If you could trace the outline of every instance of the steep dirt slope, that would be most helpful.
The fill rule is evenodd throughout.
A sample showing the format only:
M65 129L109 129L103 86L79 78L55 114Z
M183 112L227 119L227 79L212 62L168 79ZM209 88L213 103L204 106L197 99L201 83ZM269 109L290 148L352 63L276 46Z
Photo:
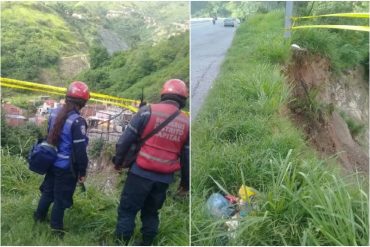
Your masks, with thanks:
M286 68L285 72L292 83L294 99L289 105L291 117L297 125L303 128L308 140L316 149L320 153L325 157L333 155L337 155L338 159L346 169L364 171L367 175L369 170L368 137L368 116L369 112L368 107L369 99L368 90L369 85L365 79L364 69L360 67L337 74L332 73L329 60L320 56L308 54L306 51L295 51L291 62ZM361 133L355 135L350 131L349 126L343 117L344 115L352 121L362 127Z

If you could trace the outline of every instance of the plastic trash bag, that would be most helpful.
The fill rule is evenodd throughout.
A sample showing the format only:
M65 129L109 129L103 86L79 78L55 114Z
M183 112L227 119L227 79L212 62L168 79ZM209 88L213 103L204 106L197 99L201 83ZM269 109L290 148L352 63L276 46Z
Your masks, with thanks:
M220 193L213 193L209 198L207 201L207 209L210 215L220 218L227 218L231 216L234 212L235 210L228 200L223 197Z
M243 202L248 202L257 194L254 191L254 189L250 187L243 185L242 185L239 190L238 195L239 193L239 196Z
M248 215L256 209L256 203L255 199L256 193L254 188L243 185L240 188L238 193L240 198L239 205L239 215L242 217L244 217Z

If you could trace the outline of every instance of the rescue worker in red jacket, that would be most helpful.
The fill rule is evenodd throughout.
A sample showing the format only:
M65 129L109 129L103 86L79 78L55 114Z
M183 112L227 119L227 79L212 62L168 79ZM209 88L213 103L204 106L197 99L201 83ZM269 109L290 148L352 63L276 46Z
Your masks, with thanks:
M156 134L145 141L142 145L135 160L129 170L118 208L118 218L116 228L116 236L120 243L128 244L134 232L136 214L141 210L141 216L142 226L141 231L143 240L139 245L151 245L158 231L159 222L158 211L162 206L166 197L166 192L169 186L174 180L174 172L181 170L180 191L188 191L189 187L189 118L182 112ZM188 95L187 87L183 81L176 79L172 79L164 83L161 93L161 99L160 103L141 107L139 111L133 118L118 141L116 148L116 154L113 159L116 169L120 169L123 161L129 150L131 145L136 142L139 138L142 139L172 114L185 106Z
M64 235L63 221L65 209L71 207L73 203L73 196L77 182L84 183L85 179L88 162L87 151L88 138L86 135L87 125L85 119L81 116L79 111L83 108L90 97L88 86L84 82L76 81L71 83L68 89L64 105L52 111L48 121L48 133L47 142L57 147L58 151L57 158L52 168L47 172L43 182L40 187L41 195L37 208L34 214L35 221L41 222L46 221L47 214L50 206L53 203L50 222L50 226L54 234L60 237Z

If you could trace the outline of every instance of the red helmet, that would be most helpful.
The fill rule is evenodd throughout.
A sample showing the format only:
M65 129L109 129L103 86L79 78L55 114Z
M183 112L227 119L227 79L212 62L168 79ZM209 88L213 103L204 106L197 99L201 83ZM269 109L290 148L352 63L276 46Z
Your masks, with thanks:
M186 98L188 97L188 90L186 85L182 80L176 79L170 79L164 83L161 93L161 95L166 94L174 94L179 95Z
M75 81L71 83L67 91L67 92L66 96L74 98L86 100L87 101L90 97L90 95L88 87L84 82L79 81Z

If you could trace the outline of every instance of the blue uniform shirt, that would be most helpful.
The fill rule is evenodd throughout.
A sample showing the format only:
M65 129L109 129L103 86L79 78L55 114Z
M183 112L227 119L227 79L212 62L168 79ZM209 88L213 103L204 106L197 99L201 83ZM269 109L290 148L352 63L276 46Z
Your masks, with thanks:
M87 133L87 124L84 118L80 116L73 123L71 129L71 135L72 135L74 155L75 155L73 166L77 176L85 176L88 164L87 149L88 140ZM75 110L68 113L68 117L74 113L81 114L77 111ZM50 130L50 122L51 118L49 118L48 125L48 133Z

